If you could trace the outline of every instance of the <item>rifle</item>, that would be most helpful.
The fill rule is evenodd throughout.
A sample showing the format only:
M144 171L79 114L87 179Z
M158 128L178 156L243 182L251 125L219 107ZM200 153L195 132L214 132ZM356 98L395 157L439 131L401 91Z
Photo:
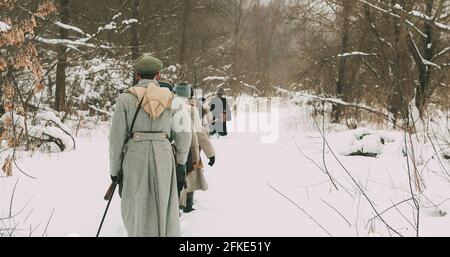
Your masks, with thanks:
M112 182L105 195L104 198L105 201L111 201L115 192L116 188L119 184L119 181L122 179L118 179L118 181Z
M123 168L122 170L124 159L122 155L120 170L119 173L117 180L113 181L107 191L104 197L104 200L108 202L104 213L97 233L95 237L99 237L102 227L111 203L115 192L118 185L119 185L119 195L121 195L121 186L123 175ZM128 142L133 136L132 134L135 122L142 105L144 98L144 96L141 100L135 113L133 119L129 132L127 133L127 137L124 144L125 146Z

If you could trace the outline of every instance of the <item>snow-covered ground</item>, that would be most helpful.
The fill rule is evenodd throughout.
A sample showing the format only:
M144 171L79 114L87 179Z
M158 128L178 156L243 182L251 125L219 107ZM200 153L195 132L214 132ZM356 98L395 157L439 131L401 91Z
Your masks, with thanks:
M406 158L402 156L402 134L398 132L380 132L363 142L353 138L356 132L327 131L326 136L333 151L323 147L323 140L314 122L305 108L287 104L281 108L279 138L273 143L262 143L263 132L232 132L228 138L212 138L217 154L216 166L205 168L210 191L196 193L195 212L182 216L182 236L387 236L396 234L377 218L374 211L349 175L354 178L386 222L403 236L414 236L413 201L408 201L383 212L395 204L411 198L410 188L406 166ZM11 214L20 213L14 219L18 226L16 231L28 236L31 227L34 236L42 236L51 217L46 234L50 236L94 236L106 205L102 198L109 184L108 165L108 129L106 124L78 136L76 150L59 154L24 154L18 163L23 170L37 177L35 181L24 176L15 168L13 177L0 179L0 217L8 216L12 187L18 181ZM432 160L423 171L422 175L426 188L420 198L420 236L450 236L450 216L444 214L450 210L450 182L440 171L438 164ZM126 236L120 216L120 202L116 194L103 229L102 236ZM365 147L380 154L376 158L343 155L349 149ZM242 127L242 122L256 118L265 113L253 113L239 112L230 127ZM384 144L379 144L376 139L382 137L388 138ZM338 189L334 187L325 171L328 171ZM334 156L333 152L349 173L345 171Z

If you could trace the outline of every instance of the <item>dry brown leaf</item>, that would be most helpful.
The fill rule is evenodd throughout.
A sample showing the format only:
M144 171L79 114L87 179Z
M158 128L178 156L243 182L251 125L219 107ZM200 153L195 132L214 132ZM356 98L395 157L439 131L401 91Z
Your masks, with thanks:
M11 117L9 116L4 116L3 121L4 126L7 127L11 127L13 123L13 121Z
M7 64L5 60L1 57L0 58L0 72L6 70L7 66Z
M21 106L19 106L16 110L17 114L22 116L26 116L24 115L26 114L24 108Z
M13 45L17 47L21 47L25 39L25 35L23 31L19 28L15 27L13 27L10 31L2 33L0 33L0 46L3 45Z
M44 86L43 84L39 82L39 83L36 84L34 90L35 93L39 93L43 91L44 90Z
M0 140L3 140L8 138L9 136L9 134L7 130L5 130L1 132L0 136Z
M14 108L14 103L10 102L5 102L4 104L4 108L6 112L9 112L13 110Z
M43 17L55 12L57 11L56 7L52 1L45 1L44 3L40 4L36 12L35 11L35 15L39 17Z
M19 27L25 32L23 33L28 33L33 32L36 26L36 21L34 17L35 16L31 16L30 18L22 20L19 25Z
M18 140L12 137L8 138L8 147L13 148L17 146L18 146Z
M3 9L4 8L8 10L12 9L13 8L16 1L17 0L0 0L0 7Z
M3 87L3 94L5 99L9 99L13 98L14 94L15 94L15 90L13 86L8 83Z
M3 172L5 173L7 177L13 176L12 175L12 159L13 158L9 157L7 158L6 158L4 163L2 167Z

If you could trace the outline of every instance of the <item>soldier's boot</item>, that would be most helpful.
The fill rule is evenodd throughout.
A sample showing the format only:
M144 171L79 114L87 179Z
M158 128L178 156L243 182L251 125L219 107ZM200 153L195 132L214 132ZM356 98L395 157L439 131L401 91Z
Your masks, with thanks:
M186 203L186 208L184 208L184 213L189 213L196 210L193 208L194 198L194 192L190 193L187 194Z

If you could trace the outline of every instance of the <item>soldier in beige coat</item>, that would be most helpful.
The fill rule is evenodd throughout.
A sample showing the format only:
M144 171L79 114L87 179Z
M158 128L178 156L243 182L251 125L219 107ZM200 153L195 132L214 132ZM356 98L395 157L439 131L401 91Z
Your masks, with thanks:
M195 101L192 101L188 110L191 116L192 126L193 132L191 146L187 163L187 169L186 188L183 192L180 202L180 206L184 207L184 212L188 213L194 210L193 205L194 192L199 190L204 191L208 190L208 186L203 171L203 164L200 156L200 152L203 151L209 160L209 165L213 166L215 162L215 156L216 154L207 134L204 131L202 122L197 108L195 105ZM186 83L177 83L174 90L177 96L183 98L188 102L192 92L190 86Z

